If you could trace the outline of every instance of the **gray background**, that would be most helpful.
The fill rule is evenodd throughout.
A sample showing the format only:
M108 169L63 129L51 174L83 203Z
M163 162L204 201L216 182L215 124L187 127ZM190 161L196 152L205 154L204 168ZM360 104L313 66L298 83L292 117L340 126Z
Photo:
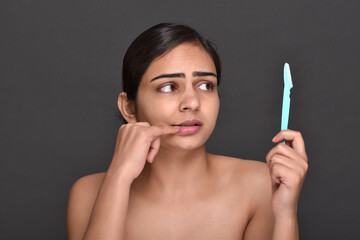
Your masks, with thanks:
M30 1L2 0L0 4L0 217L0 239L66 239L65 220L68 194L72 184L83 175L106 171L112 157L117 131L120 125L117 115L116 99L121 89L121 71L123 54L136 36L151 26L161 22L173 22L187 24L217 43L223 66L223 78L220 86L221 106L217 125L207 144L208 151L213 153L263 161L268 151L275 146L270 140L280 129L283 83L282 74L284 62L290 63L294 85L292 90L289 128L303 133L309 158L309 170L300 199L298 216L302 239L360 239L359 214L360 191L359 126L360 119L359 102L360 18L358 1L293 1L289 0L205 1L79 1L34 0Z

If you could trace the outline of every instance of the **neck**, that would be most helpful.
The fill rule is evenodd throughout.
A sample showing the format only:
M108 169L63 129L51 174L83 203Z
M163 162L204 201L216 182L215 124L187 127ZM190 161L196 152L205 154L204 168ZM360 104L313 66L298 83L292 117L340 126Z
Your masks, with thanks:
M147 162L142 173L141 174L138 179L142 186L142 190L146 188L154 192L160 191L162 195L167 195L174 197L178 194L181 195L185 192L189 193L194 191L198 188L199 184L204 184L206 177L209 173L209 164L207 154L205 149L205 145L198 148L190 150L168 149L160 148L154 160L151 164Z

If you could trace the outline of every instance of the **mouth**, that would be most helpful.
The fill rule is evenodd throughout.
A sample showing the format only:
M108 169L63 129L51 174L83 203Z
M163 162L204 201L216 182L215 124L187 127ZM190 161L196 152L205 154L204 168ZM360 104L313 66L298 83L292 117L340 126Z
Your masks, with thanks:
M202 126L203 124L202 122L196 119L192 119L194 120L188 120L178 124L172 125L173 126L185 127L198 126Z
M181 135L190 135L194 134L199 131L199 130L203 124L202 122L196 119L192 119L194 120L188 120L178 124L172 126L178 127L179 129L178 134Z

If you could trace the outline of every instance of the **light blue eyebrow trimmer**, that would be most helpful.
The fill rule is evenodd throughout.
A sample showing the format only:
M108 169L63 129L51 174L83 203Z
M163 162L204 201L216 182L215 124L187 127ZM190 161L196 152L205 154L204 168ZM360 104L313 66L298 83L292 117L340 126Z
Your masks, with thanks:
M292 79L290 71L290 68L288 63L285 63L284 68L284 83L283 102L282 109L281 126L281 130L286 130L288 127L289 114L290 106L290 90L293 86ZM284 140L281 142L285 144L285 140Z

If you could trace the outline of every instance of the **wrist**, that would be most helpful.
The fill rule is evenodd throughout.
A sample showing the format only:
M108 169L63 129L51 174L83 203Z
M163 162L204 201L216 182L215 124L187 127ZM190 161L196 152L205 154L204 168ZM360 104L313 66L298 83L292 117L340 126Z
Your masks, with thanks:
M128 171L124 171L126 170L120 168L116 169L112 169L110 166L106 173L106 179L110 179L113 181L123 184L128 184L130 185L133 181L134 179L127 174L125 173Z
M297 216L292 214L290 217L290 215L286 216L284 215L275 219L274 229L272 238L273 240L277 239L298 240L299 238L299 234Z
M278 213L274 214L275 220L275 222L293 222L297 222L297 208L295 208L295 209L283 211Z

